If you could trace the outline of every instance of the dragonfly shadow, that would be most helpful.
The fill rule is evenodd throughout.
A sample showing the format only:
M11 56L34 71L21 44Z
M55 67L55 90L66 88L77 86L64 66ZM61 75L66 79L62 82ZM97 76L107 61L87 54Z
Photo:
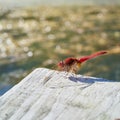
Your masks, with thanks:
M79 76L70 76L69 79L70 80L74 82L79 82L91 84L98 82L100 83L109 82L116 82L114 81L101 78L89 77L82 76L78 77Z

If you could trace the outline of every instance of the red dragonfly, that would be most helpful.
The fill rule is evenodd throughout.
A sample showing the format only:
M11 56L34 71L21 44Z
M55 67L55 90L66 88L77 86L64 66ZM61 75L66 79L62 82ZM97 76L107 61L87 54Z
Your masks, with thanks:
M107 53L107 51L100 51L98 52L97 52L93 54L79 58L78 59L73 57L66 58L65 60L59 62L57 65L59 69L59 70L64 71L76 73L78 69L79 67L80 69L81 64L88 60L92 59L96 57Z

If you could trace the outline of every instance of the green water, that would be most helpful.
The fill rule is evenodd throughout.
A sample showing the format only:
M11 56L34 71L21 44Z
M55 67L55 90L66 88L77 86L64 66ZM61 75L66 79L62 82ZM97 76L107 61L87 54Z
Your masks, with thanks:
M0 94L2 94L7 90L19 82L23 78L29 74L33 69L40 67L44 67L53 69L57 69L56 66L57 62L71 56L79 58L79 57L93 53L100 50L107 50L108 54L104 56L97 58L87 62L83 65L78 73L81 74L90 76L101 77L107 79L118 81L120 80L120 19L119 15L120 13L120 6L88 6L84 7L80 6L72 6L66 7L60 6L58 7L34 7L14 9L8 10L4 10L0 12Z

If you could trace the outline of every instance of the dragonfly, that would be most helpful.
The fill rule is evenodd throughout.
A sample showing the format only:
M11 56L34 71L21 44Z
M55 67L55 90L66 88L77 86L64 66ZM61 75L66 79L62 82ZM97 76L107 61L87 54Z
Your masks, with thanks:
M79 69L81 66L81 64L89 60L97 57L103 55L107 53L107 51L99 51L90 55L81 57L82 58L69 57L64 60L60 61L57 65L59 70L69 72L76 73Z

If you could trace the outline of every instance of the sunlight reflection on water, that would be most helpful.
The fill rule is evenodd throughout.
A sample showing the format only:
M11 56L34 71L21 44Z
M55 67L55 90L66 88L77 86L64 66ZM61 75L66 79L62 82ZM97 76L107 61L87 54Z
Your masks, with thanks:
M110 54L107 55L102 58L100 58L95 61L91 61L81 68L80 74L91 75L93 76L104 77L108 79L113 79L118 80L120 79L119 68L115 67L119 65L119 56L118 56L120 52L119 41L120 34L119 29L120 20L116 17L119 16L119 7L98 7L93 7L87 7L87 9L83 7L61 7L63 8L57 7L39 7L23 9L18 9L11 11L3 11L4 13L0 13L0 73L0 85L7 86L12 86L16 84L24 77L35 68L40 67L44 67L51 68L56 65L58 61L70 56L80 57L91 53L96 51L105 49L105 50L109 49ZM0 86L0 89L4 90L2 86ZM114 63L112 62L114 58Z

